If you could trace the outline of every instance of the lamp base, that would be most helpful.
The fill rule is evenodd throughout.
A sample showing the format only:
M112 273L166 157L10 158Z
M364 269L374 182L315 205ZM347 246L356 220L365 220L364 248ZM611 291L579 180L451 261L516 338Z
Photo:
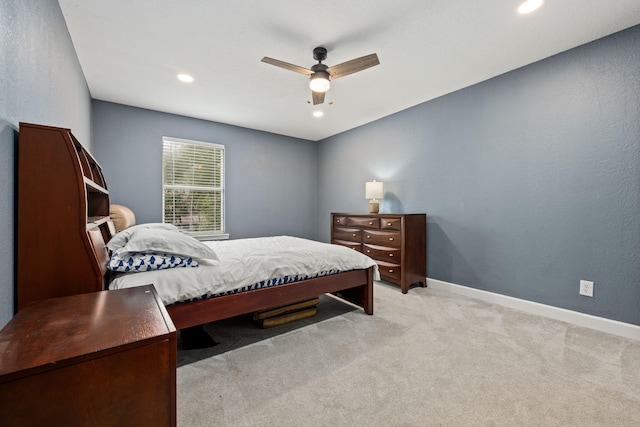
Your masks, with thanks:
M369 213L375 214L379 213L379 203L377 200L373 199L369 202Z

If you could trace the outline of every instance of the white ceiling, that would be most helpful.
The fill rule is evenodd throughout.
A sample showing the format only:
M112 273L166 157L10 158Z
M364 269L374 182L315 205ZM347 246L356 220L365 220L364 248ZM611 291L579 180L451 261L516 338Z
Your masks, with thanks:
M521 0L267 0L59 0L72 39L93 98L313 140L319 140L353 128L640 23L640 0L546 0L540 9L529 15L519 15L516 10ZM262 57L267 56L308 68L314 64L312 49L321 45L328 49L326 64L330 66L371 53L378 53L380 65L334 81L320 109L326 114L321 118L314 118L307 76L262 63ZM190 73L196 80L186 85L176 79L177 73Z

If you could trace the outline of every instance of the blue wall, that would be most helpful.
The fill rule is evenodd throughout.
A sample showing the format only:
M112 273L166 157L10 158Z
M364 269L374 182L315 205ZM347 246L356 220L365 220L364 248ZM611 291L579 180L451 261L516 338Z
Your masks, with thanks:
M78 139L90 149L91 137L90 95L57 0L3 0L0 5L0 260L0 327L4 326L13 316L14 288L14 244L15 152L19 122L30 122L71 128ZM46 186L46 176L42 183Z
M640 325L640 25L322 141L319 150L319 208L318 235L328 241L330 211L367 211L363 182L373 179L384 181L386 194L380 212L426 212L428 216L428 277L639 325ZM580 279L595 281L594 299L578 295Z
M134 211L138 222L162 222L162 137L166 136L225 144L226 186L225 210L226 216L226 229L232 239L285 234L315 239L317 192L317 143L208 121L100 101L93 101L94 154L104 170L112 202L128 206Z

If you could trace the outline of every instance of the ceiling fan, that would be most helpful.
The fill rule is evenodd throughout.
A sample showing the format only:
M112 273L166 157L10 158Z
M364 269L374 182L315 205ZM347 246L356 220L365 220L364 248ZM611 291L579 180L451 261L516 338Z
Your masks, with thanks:
M379 64L378 56L375 53L344 62L340 64L330 67L321 63L327 58L327 49L323 47L316 47L313 51L313 58L319 62L309 69L268 57L264 57L261 61L270 64L306 75L310 75L310 88L312 92L313 105L324 103L325 93L330 89L330 80L340 78L371 67Z

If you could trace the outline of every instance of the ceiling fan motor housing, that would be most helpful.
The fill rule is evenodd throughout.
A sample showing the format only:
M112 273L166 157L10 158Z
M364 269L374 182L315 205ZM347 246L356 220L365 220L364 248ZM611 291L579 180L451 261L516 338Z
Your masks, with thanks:
M326 65L322 64L314 64L310 69L312 70L314 74L318 73L326 75L328 78L329 74L326 70L328 68Z

